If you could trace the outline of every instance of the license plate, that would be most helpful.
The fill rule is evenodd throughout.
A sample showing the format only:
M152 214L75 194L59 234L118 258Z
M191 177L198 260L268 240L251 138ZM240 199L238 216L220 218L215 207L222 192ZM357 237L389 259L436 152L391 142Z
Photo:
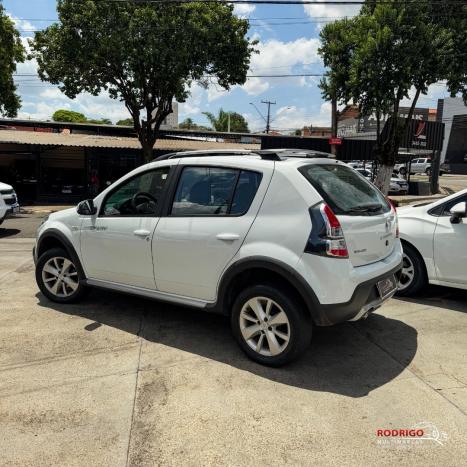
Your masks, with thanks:
M393 293L397 288L397 281L394 275L387 278L381 280L377 282L377 288L379 292L381 298L383 299L387 297Z

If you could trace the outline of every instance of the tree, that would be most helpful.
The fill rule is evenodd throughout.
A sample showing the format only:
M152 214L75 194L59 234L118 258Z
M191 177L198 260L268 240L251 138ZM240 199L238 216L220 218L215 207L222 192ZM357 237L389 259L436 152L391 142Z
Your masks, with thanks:
M254 44L247 39L248 21L233 15L233 6L226 3L132 2L118 2L107 0L58 0L57 9L59 21L41 32L37 32L31 44L33 57L37 59L41 79L58 85L68 97L75 98L81 91L96 95L106 90L111 98L123 101L131 116L146 160L152 159L152 151L161 123L172 111L172 101L184 102L190 94L189 90L192 82L200 82L207 87L210 78L215 78L219 86L228 90L232 84L244 84Z
M208 119L212 126L215 131L224 132L228 132L228 131L242 133L249 133L248 123L242 115L235 112L226 112L221 108L216 116L209 112L202 112ZM230 120L230 129L229 126L229 118Z
M193 129L197 126L191 118L186 118L184 121L179 124L179 128L184 129L189 129L187 130Z
M87 123L96 124L108 125L112 125L112 121L110 119L106 118L101 118L103 119L87 119L86 121Z
M116 125L121 126L133 126L133 119L131 118L125 118L127 119L123 119L116 122Z
M450 35L431 19L429 2L425 1L404 3L396 1L383 3L369 2L363 7L359 15L350 21L346 30L341 22L337 25L326 26L321 36L323 43L322 50L343 50L341 58L345 69L335 60L327 63L331 68L322 84L323 96L329 99L331 90L335 92L340 104L352 101L359 106L360 114L364 116L376 113L378 125L375 153L380 165L375 183L383 192L388 193L390 180L400 144L412 119L413 111L421 94L426 94L430 85L444 78L446 71L446 59L451 56L451 46ZM412 89L414 93L410 110L405 120L398 117L401 99L408 98ZM338 44L330 44L332 28L340 30L341 36L337 37ZM382 133L379 122L383 116L389 116L384 133Z
M52 116L52 120L56 122L62 122L83 123L87 121L87 120L84 114L74 111L63 109L58 109Z
M0 115L11 118L16 117L17 112L21 105L21 101L16 92L17 88L14 82L13 75L16 71L16 66L18 62L23 62L25 58L25 51L20 39L19 33L15 28L13 21L5 14L3 6L0 3Z

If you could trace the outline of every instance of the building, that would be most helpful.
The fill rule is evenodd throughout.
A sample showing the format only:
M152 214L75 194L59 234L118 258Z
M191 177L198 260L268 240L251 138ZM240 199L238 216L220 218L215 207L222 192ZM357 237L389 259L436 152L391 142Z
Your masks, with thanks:
M173 102L172 106L173 108L173 112L166 117L161 125L161 129L174 129L178 128L178 104L177 102Z
M331 127L321 127L313 126L307 127L305 126L301 132L301 136L306 137L330 137L332 133L331 132Z
M61 124L42 122L28 122L30 126L24 126L19 122L12 126L10 121L7 125L0 121L0 181L14 185L22 203L37 202L68 202L73 203L102 191L106 186L143 163L140 144L136 137L127 134L133 130L110 126L70 124L66 127L59 128ZM201 139L184 139L182 132L177 131L175 137L170 131L157 140L153 153L155 157L171 152L207 149L259 149L260 145L252 138L249 143L238 143L244 135L231 134L232 140L227 140L219 137L217 141L208 141Z
M452 170L458 173L467 173L467 107L461 97L454 98L446 98L438 100L437 120L445 124L445 129L443 147L441 154L441 162L449 163L452 167Z

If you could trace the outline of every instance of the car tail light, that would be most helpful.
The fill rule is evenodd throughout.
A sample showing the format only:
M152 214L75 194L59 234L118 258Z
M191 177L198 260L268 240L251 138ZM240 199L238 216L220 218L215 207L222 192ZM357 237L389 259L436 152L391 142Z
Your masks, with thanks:
M391 208L391 213L394 215L396 224L396 238L399 238L400 236L399 225L398 221L397 208L394 202L388 197L386 197L387 200Z
M325 202L309 210L312 223L312 229L304 252L326 256L340 258L348 258L348 251L342 228L338 219L330 207Z

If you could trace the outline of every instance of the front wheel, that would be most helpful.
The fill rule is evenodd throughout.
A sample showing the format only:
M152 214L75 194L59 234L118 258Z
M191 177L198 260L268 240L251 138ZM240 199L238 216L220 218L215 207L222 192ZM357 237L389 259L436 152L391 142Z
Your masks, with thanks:
M399 170L399 174L403 176L405 176L407 173L407 169L403 167Z
M431 176L431 168L427 168L425 172L428 177Z
M252 360L265 365L277 367L290 362L302 354L311 342L312 324L299 302L293 295L269 285L258 285L246 289L240 293L234 304L231 317L232 331L242 349Z
M416 294L419 290L427 284L427 277L424 263L422 258L418 252L411 246L404 243L403 248L403 266L399 280L397 296L411 296Z
M79 269L70 257L66 251L60 248L53 248L43 253L38 260L36 267L36 281L41 291L46 297L55 302L62 303L69 303L78 301L83 295L85 291L85 286Z

